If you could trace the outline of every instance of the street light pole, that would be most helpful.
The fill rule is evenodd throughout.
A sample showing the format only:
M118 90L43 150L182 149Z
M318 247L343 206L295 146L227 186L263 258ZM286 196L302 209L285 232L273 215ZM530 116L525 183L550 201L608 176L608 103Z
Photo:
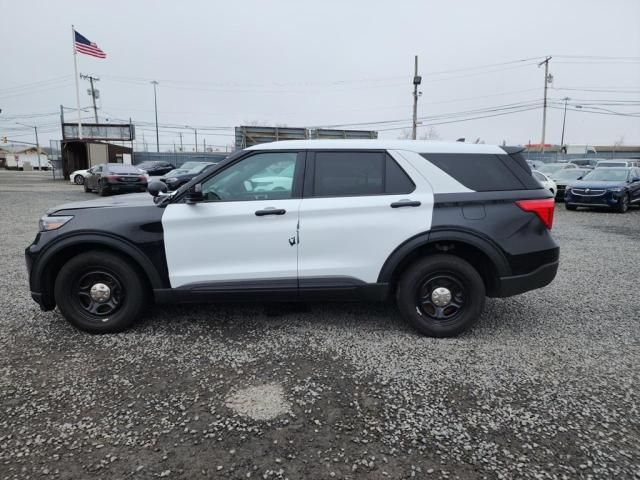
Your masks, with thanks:
M37 126L35 125L29 125L18 122L16 122L16 124L31 128L34 128L35 132L36 146L36 150L38 162L38 168L39 172L41 170L40 151L39 143Z
M560 145L562 149L564 146L565 127L566 123L567 103L570 99L568 96L563 99L565 103L564 106L563 124L562 128L561 143Z
M156 138L157 152L159 152L159 137L158 124L157 103L157 95L156 88L158 84L158 82L154 80L154 81L150 82L153 84L154 92L154 102L155 116Z

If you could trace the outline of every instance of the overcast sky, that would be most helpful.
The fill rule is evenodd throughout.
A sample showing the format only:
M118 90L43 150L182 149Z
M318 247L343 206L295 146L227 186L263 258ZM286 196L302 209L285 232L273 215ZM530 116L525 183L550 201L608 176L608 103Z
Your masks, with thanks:
M480 138L488 143L520 144L540 141L544 72L535 64L550 54L550 70L554 79L548 93L553 107L548 110L547 143L560 143L562 124L561 98L569 96L565 144L611 144L623 137L625 144L640 144L640 0L432 1L199 1L113 1L107 2L0 0L0 57L3 63L0 78L0 136L33 142L32 131L14 124L18 121L41 126L40 143L60 138L58 106L75 107L71 24L109 55L105 61L82 55L78 56L79 73L98 75L100 119L132 118L136 122L153 122L153 89L149 81L158 80L159 124L228 127L250 122L306 127L358 124L348 128L380 129L380 137L396 138L410 126L414 54L419 56L422 85L418 116L425 117L419 135L432 127L445 140ZM232 130L200 130L209 145L230 145ZM179 142L178 130L161 127L162 151ZM89 107L88 82L80 80L81 106ZM143 133L151 149L156 139L150 126ZM511 114L458 122L464 118L500 114L515 111ZM184 143L193 142L193 134L184 129ZM73 111L66 111L69 121L76 118ZM610 115L611 111L639 116ZM400 123L363 124L394 120ZM144 130L138 129L138 142Z

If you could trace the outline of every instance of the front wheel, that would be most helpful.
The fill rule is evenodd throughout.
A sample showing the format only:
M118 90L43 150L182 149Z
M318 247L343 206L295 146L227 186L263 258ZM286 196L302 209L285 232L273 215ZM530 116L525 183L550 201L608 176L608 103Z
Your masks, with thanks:
M98 195L100 196L104 196L108 195L108 187L103 184L105 183L99 182L98 185Z
M423 258L407 269L400 279L397 290L396 300L399 310L412 326L425 335L436 337L449 337L457 335L470 327L481 315L485 300L485 285L479 273L466 261L453 255L437 254Z
M74 177L74 183L77 185L83 185L84 183L84 177L81 175L79 174Z
M624 213L628 211L630 201L629 200L629 195L625 194L619 201L617 208L618 213Z
M54 293L56 303L65 318L78 329L93 333L115 333L126 329L139 317L146 302L145 287L142 280L133 268L119 256L105 252L93 251L77 255L67 262L61 269L56 279Z

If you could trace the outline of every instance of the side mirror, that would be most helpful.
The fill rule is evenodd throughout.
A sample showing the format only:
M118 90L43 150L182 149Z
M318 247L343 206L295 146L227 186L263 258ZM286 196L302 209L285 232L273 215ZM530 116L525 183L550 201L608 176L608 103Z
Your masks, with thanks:
M148 184L147 190L153 197L157 197L161 193L165 193L169 190L168 189L165 183L162 182L157 180L155 180Z
M204 196L202 192L202 184L198 183L190 188L186 195L186 204L192 204L200 202L204 200Z
M640 182L640 177L635 177L630 181L635 182Z

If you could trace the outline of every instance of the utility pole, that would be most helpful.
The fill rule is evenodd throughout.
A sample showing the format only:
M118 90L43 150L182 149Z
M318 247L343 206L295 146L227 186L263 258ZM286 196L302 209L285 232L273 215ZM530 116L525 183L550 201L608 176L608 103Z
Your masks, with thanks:
M180 152L183 152L183 145L182 132L179 132L180 142Z
M80 74L80 78L90 81L90 96L92 97L92 101L94 113L95 123L97 124L99 123L97 111L96 100L97 96L100 92L94 89L94 81L99 81L100 79L96 77L90 75L86 75Z
M568 97L566 97L563 99L565 103L564 106L563 125L562 125L561 146L561 150L564 146L565 126L566 122L567 104L567 102L571 99Z
M203 152L206 152L206 140L207 139L203 138Z
M155 116L156 138L157 152L159 152L159 137L158 124L157 103L157 97L156 88L158 84L158 82L154 80L154 81L150 82L153 84L154 92L154 100Z
M538 66L539 67L544 64L545 68L544 85L543 115L542 131L541 142L541 153L544 153L545 145L546 123L547 100L547 96L548 84L550 83L549 72L548 74L549 62L552 57L548 55L545 60L539 63Z
M197 129L194 128L195 140L195 152L199 151L198 150L198 144L197 133Z
M418 91L418 87L421 83L421 76L418 75L418 57L416 54L415 59L415 65L413 81L414 88L413 95L414 99L413 104L413 112L412 135L412 139L416 141L417 135L417 123L418 125L417 116L417 106L419 93Z
M16 123L16 124L24 126L31 128L34 128L35 132L36 148L37 157L38 161L38 169L40 172L41 168L40 151L39 143L37 126L35 125L29 125L17 122Z

